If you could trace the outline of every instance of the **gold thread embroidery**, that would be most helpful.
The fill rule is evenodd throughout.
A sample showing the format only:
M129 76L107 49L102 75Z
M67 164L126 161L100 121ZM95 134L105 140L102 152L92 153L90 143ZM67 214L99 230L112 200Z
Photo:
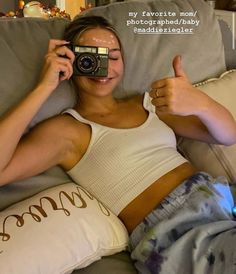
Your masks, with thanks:
M86 208L87 204L81 193L82 192L91 200L96 200L98 204L99 208L104 215L110 216L111 214L108 208L101 202L81 187L77 186L76 188L77 192L72 191L70 195L65 191L59 191L58 195L59 199L59 207L55 200L48 196L44 196L39 199L39 205L35 204L29 206L29 211L25 212L20 215L16 214L8 215L4 220L2 226L2 232L0 232L0 235L2 242L10 240L11 235L7 233L7 220L11 218L16 218L16 227L20 227L24 226L25 222L24 217L25 215L29 215L37 222L41 222L42 219L48 217L47 213L43 207L43 201L48 201L54 211L62 211L66 216L70 216L70 211L65 208L63 200L67 199L74 207L81 209ZM38 213L33 212L33 210L37 210ZM4 253L0 250L0 254Z

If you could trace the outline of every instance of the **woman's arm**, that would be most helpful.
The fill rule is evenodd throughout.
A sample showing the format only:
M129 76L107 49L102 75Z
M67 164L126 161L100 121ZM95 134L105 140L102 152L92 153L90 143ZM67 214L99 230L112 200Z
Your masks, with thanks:
M173 59L173 66L175 73L175 77L157 81L152 84L152 90L150 94L153 104L156 108L156 112L159 117L175 131L178 135L203 141L228 145L233 145L236 141L236 123L230 112L227 109L200 90L192 86L189 81L181 66L181 58L178 56Z
M59 40L50 40L49 45L48 52L45 58L45 62L40 82L34 90L18 105L3 117L0 119L0 149L1 153L0 158L0 177L4 170L9 167L9 163L13 161L13 157L15 157L18 145L25 130L28 125L40 108L57 86L59 82L70 78L72 74L72 64L74 59L74 55L67 47L63 46L66 42ZM69 58L62 58L61 55L65 55Z
M70 122L67 116L63 115L60 115L44 121L39 124L21 138L10 160L0 173L0 186L4 185L13 181L20 180L33 176L42 172L55 165L60 165L64 168L67 168L73 165L76 160L74 160L79 153L76 149L75 143L73 140L74 132L74 128L70 129ZM66 128L68 130L60 130Z

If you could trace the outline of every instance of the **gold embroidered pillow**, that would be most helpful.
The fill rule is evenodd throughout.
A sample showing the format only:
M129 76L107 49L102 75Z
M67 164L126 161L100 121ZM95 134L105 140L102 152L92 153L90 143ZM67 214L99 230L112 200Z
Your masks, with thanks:
M215 176L219 176L223 175L227 177L230 182L236 182L236 145L228 146L218 145L212 144L208 144L189 139L181 138L179 144L179 148L183 153L199 170L203 170L208 172ZM236 70L232 70L224 73L218 78L210 79L204 82L197 84L198 88L204 91L208 95L226 107L231 112L236 120Z
M70 273L75 269L82 268L101 258L101 256L111 255L122 250L126 249L128 241L128 234L122 222L101 203L81 187L73 183L68 183L44 191L28 199L18 203L8 208L0 213L0 273L23 274L29 273L32 274L54 274Z

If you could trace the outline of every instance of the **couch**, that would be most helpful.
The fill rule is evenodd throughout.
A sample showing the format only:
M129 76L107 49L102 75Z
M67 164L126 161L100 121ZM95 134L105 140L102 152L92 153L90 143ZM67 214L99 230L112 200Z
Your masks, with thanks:
M51 274L67 273L80 274L106 273L113 274L126 274L137 273L130 258L128 248L128 234L123 224L104 204L80 186L75 184L59 167L55 167L37 176L0 187L0 272L6 274L36 273ZM159 0L154 1L131 1L116 3L87 10L84 14L104 15L116 26L125 50L125 76L121 87L116 88L115 96L122 97L149 90L151 81L173 75L171 64L173 57L181 53L184 67L192 83L223 104L236 116L235 105L236 65L235 50L231 47L233 39L232 28L227 21L203 1L199 0ZM53 18L48 20L37 18L0 18L0 58L1 62L0 85L0 116L2 116L23 98L37 83L49 39L62 37L65 26L70 22L65 19ZM200 169L209 172L215 176L225 175L231 183L236 182L236 146L227 147L208 144L178 137L178 149ZM76 95L70 82L63 82L51 96L31 122L26 131L41 121L59 113L76 103ZM157 34L151 33L158 26L157 20L171 20L163 28L171 28L173 33ZM182 27L193 33L179 34ZM176 15L165 15L169 11ZM176 25L177 20L181 25Z

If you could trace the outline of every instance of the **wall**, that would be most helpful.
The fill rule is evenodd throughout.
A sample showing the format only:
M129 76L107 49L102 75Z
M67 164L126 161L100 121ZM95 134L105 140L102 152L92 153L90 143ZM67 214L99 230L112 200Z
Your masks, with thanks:
M227 5L229 4L230 0L216 0L216 8L219 9L226 9Z
M78 1L72 0L66 0L64 1L65 5L65 9L67 13L69 13L72 19L79 13L80 13L80 7L85 7L85 0L76 0Z
M233 11L236 11L236 0L216 0L216 7L217 9L221 9Z
M12 10L13 12L15 9L15 0L1 0L0 3L0 12L4 12L4 13Z

